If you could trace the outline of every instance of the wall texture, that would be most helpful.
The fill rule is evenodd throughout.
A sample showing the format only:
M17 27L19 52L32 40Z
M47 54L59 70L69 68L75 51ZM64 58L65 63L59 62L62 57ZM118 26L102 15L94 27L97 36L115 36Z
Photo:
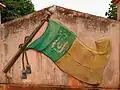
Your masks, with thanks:
M77 86L86 87L84 86L88 85L76 80L58 69L51 60L41 53L39 53L36 51L32 50L28 50L27 52L32 69L32 74L27 76L29 77L25 80L22 80L21 77L22 66L21 57L20 57L11 69L7 74L7 76L6 77L2 71L2 69L13 56L16 52L17 52L19 44L23 43L24 39L25 36L30 35L30 34L45 16L46 15L45 10L47 9L43 9L43 10L36 12L18 19L0 25L0 76L0 83L5 83L26 84L37 84L56 85L73 86ZM120 81L119 74L119 36L120 22L115 21L108 19L95 16L75 11L60 7L57 7L56 11L52 16L51 18L55 20L59 21L65 25L69 30L73 31L82 42L91 48L95 49L95 45L94 41L97 40L104 38L110 38L111 45L111 49L110 58L108 64L100 71L103 72L102 77L102 79L100 87L118 88L119 86L119 79ZM36 35L34 39L36 39L44 30L47 24L46 22L43 27L41 29Z

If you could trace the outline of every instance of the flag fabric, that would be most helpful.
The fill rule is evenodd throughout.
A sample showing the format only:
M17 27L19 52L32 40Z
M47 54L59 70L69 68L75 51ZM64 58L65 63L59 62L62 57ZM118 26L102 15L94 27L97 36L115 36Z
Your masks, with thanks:
M95 42L96 46L96 50L93 50L88 47L78 40L77 36L72 32L67 29L64 25L59 22L49 19L47 28L46 29L42 36L41 36L27 47L27 49L33 49L43 53L47 56L63 71L77 79L86 83L91 84L99 84L101 80L101 75L99 71L107 64L108 60L108 55L110 46L110 42L109 39L107 39L99 40Z
M62 57L68 50L71 46L76 37L75 34L69 31L68 30L68 29L58 22L52 21L54 20L49 19L48 28L47 26L46 30L43 35L27 47L27 48L31 48L42 52L50 58L51 58L51 60L55 62L56 61Z

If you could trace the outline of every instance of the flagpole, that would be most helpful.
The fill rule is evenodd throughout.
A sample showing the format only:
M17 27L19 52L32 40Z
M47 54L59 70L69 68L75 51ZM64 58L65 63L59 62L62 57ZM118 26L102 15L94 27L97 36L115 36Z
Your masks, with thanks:
M51 17L50 16L54 13L56 8L54 7L56 6L52 6L52 7L48 9L47 14L45 18L45 20L44 18L41 22L35 29L26 41L22 47L23 48L20 48L17 52L8 63L3 69L3 72L6 73L8 72L11 67L12 67L19 57L26 47L34 37L36 34L38 32L45 22L45 21L49 20L47 19Z

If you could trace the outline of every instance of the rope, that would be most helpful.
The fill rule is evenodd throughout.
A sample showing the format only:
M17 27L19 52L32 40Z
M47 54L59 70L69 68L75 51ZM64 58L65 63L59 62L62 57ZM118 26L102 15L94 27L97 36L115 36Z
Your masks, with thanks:
M22 79L27 79L27 74L31 74L31 67L29 63L28 58L26 51L26 49L24 49L22 55ZM21 44L20 43L19 48L22 48L24 46L22 45L26 43L25 42L26 42L29 37L30 36L26 36L24 40L24 42L25 43ZM25 65L25 60L26 62L26 68Z

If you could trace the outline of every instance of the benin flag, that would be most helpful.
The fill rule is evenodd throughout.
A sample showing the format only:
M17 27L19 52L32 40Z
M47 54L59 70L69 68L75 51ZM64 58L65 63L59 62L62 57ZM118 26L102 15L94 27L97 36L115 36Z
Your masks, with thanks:
M93 50L89 48L83 44L79 41L74 33L70 31L63 25L59 22L54 21L50 19L49 19L47 28L46 29L42 36L41 36L27 47L27 49L33 49L39 51L43 53L47 56L63 71L77 79L84 82L91 84L99 84L101 79L100 76L101 78L99 71L102 67L104 67L107 62L107 57L109 49L109 40L100 40L95 42L96 44L97 49L95 50Z

